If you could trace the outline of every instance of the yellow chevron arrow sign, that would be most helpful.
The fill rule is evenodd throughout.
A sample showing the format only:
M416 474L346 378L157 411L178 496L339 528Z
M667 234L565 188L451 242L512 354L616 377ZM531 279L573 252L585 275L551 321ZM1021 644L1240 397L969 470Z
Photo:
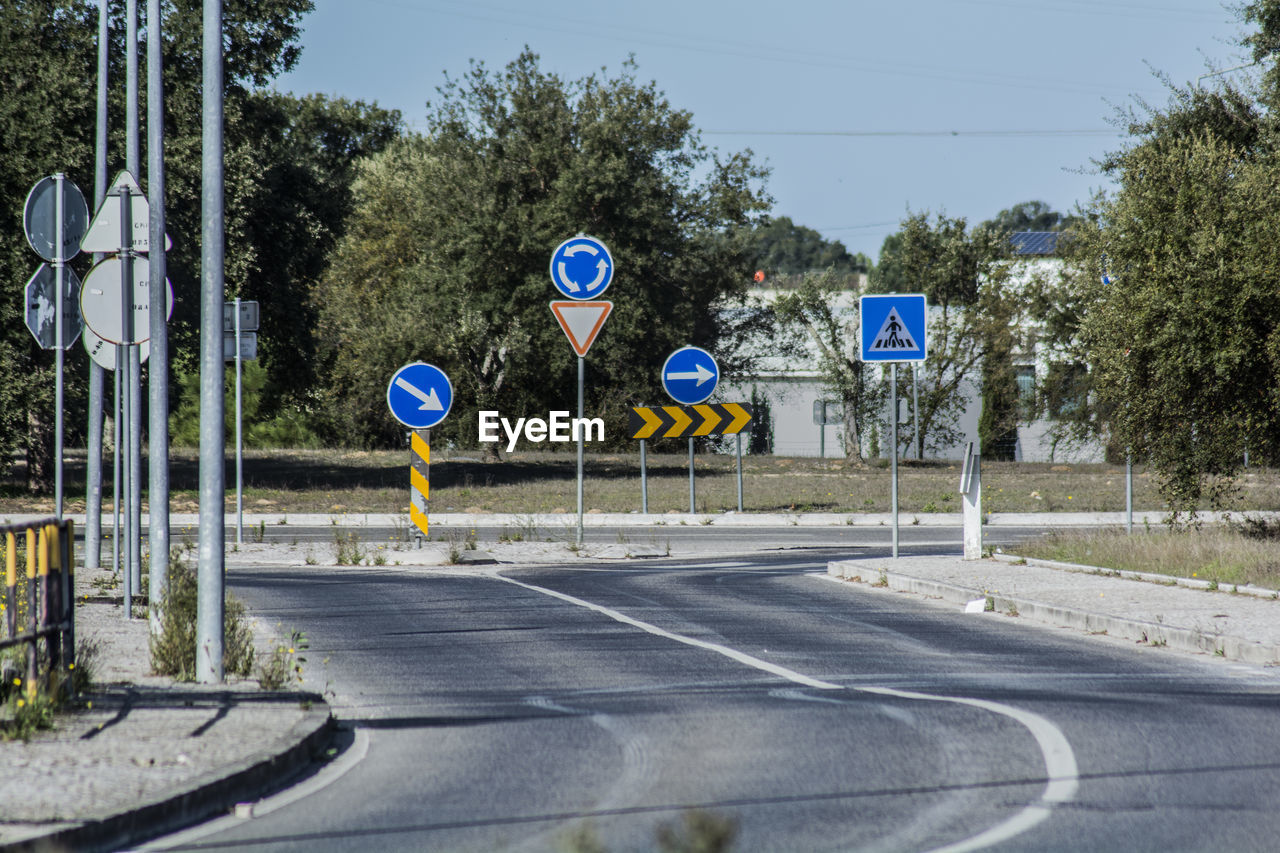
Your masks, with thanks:
M696 437L738 434L752 421L752 413L749 405L736 403L722 404L701 404L689 406L633 407L629 419L629 430L632 439Z
M664 433L664 437L679 437L685 435L687 428L691 426L693 422L693 418L687 413L683 407L677 406L664 406L663 409L672 420L672 426Z

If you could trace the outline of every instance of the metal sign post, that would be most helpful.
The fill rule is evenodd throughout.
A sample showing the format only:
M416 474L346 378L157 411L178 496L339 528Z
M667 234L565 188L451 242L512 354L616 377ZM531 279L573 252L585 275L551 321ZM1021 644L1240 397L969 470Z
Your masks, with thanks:
M243 359L253 360L257 358L257 339L256 332L259 327L259 304L255 301L246 301L236 298L231 305L223 305L224 360L234 360L235 407L236 527L236 544L243 544L243 513L242 366Z
M61 522L63 511L63 408L64 382L63 317L65 252L63 244L65 228L64 215L64 175L58 172L55 176L56 187L55 218L56 222L55 255L54 264L56 281L55 292L55 334L57 342L55 353L55 443L56 449L55 472L55 517Z
M628 427L630 437L640 441L641 461L642 511L648 513L646 441L650 437L673 438L689 437L690 446L690 498L691 512L695 511L696 499L693 460L693 437L698 436L712 436L735 435L737 440L738 511L743 507L741 432L752 421L752 407L745 403L703 404L689 406L632 407Z
M737 512L743 512L743 478L742 455L742 442L741 433L735 434L737 473Z
M892 525L892 558L898 558L899 552L898 472L897 468L898 446L898 407L896 381L896 373L897 363L893 361L890 365L891 406L891 435L890 442L891 464L891 503Z
M236 339L235 356L235 420L236 472L236 539L237 545L243 544L243 483L242 400L242 355L239 344L241 331L240 300L237 296L233 301L234 329Z
M581 546L584 538L583 524L584 504L584 449L585 429L577 429L577 486L576 490L577 504L577 515L576 544ZM584 383L585 359L582 355L578 357L577 414L580 423L584 417Z
M897 469L898 441L897 363L921 363L927 358L927 308L925 294L862 295L859 302L860 324L860 355L862 361L888 363L890 367L891 405L891 479L892 557L899 557L898 474Z
M79 314L74 306L78 301L79 282L65 264L78 254L88 221L87 207L81 191L61 173L39 180L26 197L23 210L24 229L30 246L45 260L52 263L52 280L41 277L46 268L42 265L27 287L27 324L42 348L55 349L55 515L60 521L63 514L64 442L64 351L78 336ZM54 291L50 296L41 285L42 280ZM53 318L46 315L51 306Z
M584 418L584 388L585 356L601 330L613 307L609 301L596 301L610 285L614 274L614 262L606 245L600 239L580 234L562 242L551 254L550 275L554 287L573 302L553 301L550 308L578 356L577 414L580 421ZM584 430L577 430L577 512L576 545L583 544L584 485Z
M640 456L641 478L642 506L640 511L644 514L648 514L648 498L647 475L646 440L640 438Z
M674 401L687 405L702 403L713 394L720 378L718 364L710 353L698 347L686 346L671 353L664 363L660 376L665 391ZM689 475L690 513L696 513L696 506L693 435L705 435L709 432L696 432L689 437Z

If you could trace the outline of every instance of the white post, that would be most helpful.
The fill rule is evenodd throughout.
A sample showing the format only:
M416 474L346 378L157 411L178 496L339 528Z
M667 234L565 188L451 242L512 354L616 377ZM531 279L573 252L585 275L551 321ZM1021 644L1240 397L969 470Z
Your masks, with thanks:
M960 483L960 490L963 500L963 534L964 560L980 560L983 554L980 454L976 452L974 444L970 441L966 448Z

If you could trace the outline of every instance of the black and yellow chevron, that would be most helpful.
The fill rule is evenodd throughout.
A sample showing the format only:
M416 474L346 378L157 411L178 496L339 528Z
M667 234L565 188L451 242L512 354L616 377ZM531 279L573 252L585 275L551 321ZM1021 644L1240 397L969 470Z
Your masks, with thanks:
M730 435L739 433L750 423L752 416L751 405L738 403L704 404L689 406L634 407L629 417L629 431L633 439L675 438L690 436Z
M414 430L411 435L411 459L410 474L411 490L410 519L421 532L423 536L429 538L428 525L429 477L430 450L428 430Z

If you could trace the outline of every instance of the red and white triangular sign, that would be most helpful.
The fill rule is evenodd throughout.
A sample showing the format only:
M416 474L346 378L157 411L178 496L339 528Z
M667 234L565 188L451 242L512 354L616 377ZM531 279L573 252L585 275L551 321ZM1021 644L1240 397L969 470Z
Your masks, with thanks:
M551 301L550 307L578 356L585 356L600 332L613 307L613 303L608 301Z

